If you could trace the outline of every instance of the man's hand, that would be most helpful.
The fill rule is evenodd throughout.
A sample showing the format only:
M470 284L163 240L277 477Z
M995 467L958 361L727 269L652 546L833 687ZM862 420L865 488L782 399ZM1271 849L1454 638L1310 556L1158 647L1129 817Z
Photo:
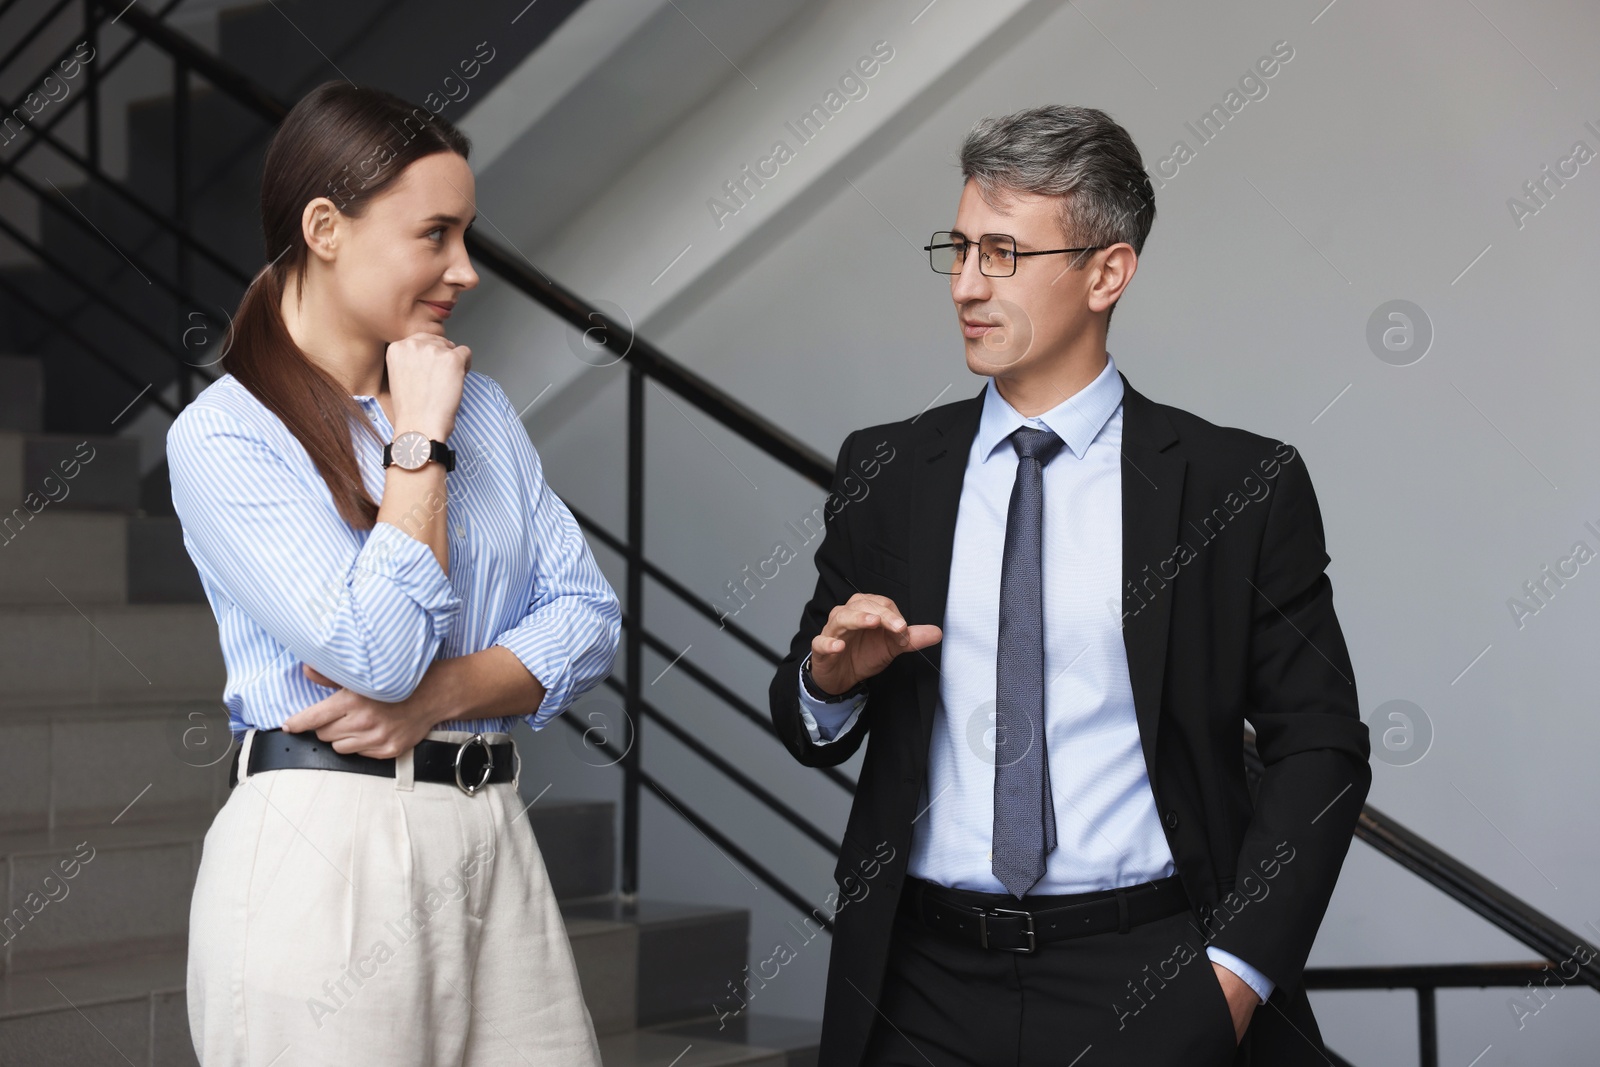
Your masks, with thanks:
M1232 1014L1236 1037L1236 1043L1241 1042L1256 1007L1262 1003L1258 995L1243 979L1221 964L1213 961L1212 965L1228 1002Z
M442 674L435 664L407 700L395 704L375 701L343 688L307 664L302 664L305 676L317 684L339 690L330 696L297 712L284 723L283 730L293 733L310 730L341 754L355 753L376 758L393 758L414 747L448 714L440 697L441 687L437 678L431 685L428 677Z
M940 627L929 624L908 624L893 601L881 595L856 592L846 604L833 607L822 631L811 643L811 676L823 690L835 694L844 692L861 680L878 675L901 653L927 647L943 639Z

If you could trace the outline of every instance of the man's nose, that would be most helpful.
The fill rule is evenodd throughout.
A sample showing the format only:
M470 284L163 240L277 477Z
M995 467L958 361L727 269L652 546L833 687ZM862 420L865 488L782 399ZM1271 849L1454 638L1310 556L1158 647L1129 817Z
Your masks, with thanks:
M965 258L960 273L952 276L952 298L958 305L977 300L987 299L991 290L989 277L981 273L980 266L981 256L976 249L972 249Z

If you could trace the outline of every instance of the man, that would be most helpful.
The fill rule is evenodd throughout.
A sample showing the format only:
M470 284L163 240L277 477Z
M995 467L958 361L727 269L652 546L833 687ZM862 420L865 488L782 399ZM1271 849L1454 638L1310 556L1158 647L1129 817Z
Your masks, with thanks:
M875 464L869 495L828 511L815 592L769 690L774 723L787 748L806 766L839 765L870 737L835 876L845 890L836 918L820 1054L821 1065L1325 1064L1301 975L1370 784L1369 742L1331 592L1320 512L1303 459L1291 446L1151 401L1129 385L1106 350L1107 325L1154 219L1153 192L1129 134L1098 109L1048 106L978 123L960 153L965 183L952 227L928 245L932 268L948 275L971 370L990 379L978 396L848 435L838 455L836 489L869 451ZM1266 770L1252 796L1242 753L1247 720Z

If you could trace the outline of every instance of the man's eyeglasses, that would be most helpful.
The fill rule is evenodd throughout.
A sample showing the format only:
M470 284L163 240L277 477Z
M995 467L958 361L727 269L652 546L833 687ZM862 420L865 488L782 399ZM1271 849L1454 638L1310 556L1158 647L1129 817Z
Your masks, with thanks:
M992 277L1006 277L1015 274L1017 258L1021 257L1097 250L1107 245L1035 251L1017 251L1014 237L1005 234L989 233L978 238L980 273ZM970 241L963 235L948 231L938 231L933 234L931 243L923 247L929 254L931 268L936 272L948 275L959 274L963 268Z

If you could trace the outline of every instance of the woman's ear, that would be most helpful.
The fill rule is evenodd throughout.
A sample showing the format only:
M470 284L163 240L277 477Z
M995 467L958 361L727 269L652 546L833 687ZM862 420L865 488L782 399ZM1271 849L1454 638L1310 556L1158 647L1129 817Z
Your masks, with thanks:
M332 262L336 257L339 238L342 228L343 216L331 200L325 197L317 197L307 202L302 214L302 234L310 252L325 262Z

